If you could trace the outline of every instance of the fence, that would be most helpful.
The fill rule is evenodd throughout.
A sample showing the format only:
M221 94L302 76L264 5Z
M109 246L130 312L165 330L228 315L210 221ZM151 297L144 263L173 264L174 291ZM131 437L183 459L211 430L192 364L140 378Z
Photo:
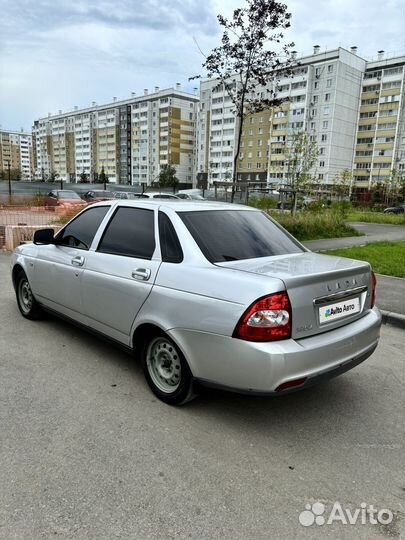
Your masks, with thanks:
M70 210L62 209L53 210L45 206L21 206L11 205L9 206L0 206L0 250L7 251L11 251L20 244L24 243L31 242L34 233L37 229L50 227L59 230L61 226L72 218L80 210L74 209Z

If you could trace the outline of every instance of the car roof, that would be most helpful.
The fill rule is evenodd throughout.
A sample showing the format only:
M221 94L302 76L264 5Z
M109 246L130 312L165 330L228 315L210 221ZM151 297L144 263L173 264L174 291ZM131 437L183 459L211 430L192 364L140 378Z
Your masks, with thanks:
M146 192L142 193L139 195L156 196L154 195L165 196L176 197L176 194L164 192L159 191L157 192L154 191L152 192Z
M233 210L244 210L257 212L258 210L252 207L243 205L210 201L187 200L181 199L164 199L141 198L134 200L130 199L122 200L116 199L97 203L92 205L92 207L109 205L130 207L132 206L146 208L144 207L163 208L170 209L176 212L194 211Z

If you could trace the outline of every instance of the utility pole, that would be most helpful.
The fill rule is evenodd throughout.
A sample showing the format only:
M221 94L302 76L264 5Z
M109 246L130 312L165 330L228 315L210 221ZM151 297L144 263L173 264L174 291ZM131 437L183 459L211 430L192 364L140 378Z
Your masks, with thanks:
M7 162L8 174L8 187L10 202L11 202L12 191L11 184L11 166L10 161Z

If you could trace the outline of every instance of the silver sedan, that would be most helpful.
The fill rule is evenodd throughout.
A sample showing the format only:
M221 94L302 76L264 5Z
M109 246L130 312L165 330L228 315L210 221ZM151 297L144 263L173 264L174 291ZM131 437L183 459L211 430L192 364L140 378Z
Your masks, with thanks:
M56 234L52 229L38 230L34 236L34 243L18 247L12 257L12 277L20 312L27 319L37 319L45 309L72 320L133 350L142 363L146 379L153 392L166 403L179 404L189 400L201 384L242 392L276 395L304 388L349 370L370 356L378 344L382 316L375 306L375 278L368 263L311 253L264 213L247 207L208 202L141 200L106 201L89 206Z

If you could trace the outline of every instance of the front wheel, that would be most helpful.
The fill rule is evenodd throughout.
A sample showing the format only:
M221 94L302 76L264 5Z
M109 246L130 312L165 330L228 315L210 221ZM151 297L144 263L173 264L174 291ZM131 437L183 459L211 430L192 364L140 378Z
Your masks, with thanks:
M16 292L17 304L20 311L23 316L28 319L34 320L40 318L42 314L42 310L40 306L34 297L27 277L24 271L22 271L17 275L16 282Z
M169 337L163 334L154 335L145 341L142 350L141 355L145 377L153 393L160 399L166 403L172 405L177 405L185 403L194 397L193 390L193 379L192 374L182 353Z

